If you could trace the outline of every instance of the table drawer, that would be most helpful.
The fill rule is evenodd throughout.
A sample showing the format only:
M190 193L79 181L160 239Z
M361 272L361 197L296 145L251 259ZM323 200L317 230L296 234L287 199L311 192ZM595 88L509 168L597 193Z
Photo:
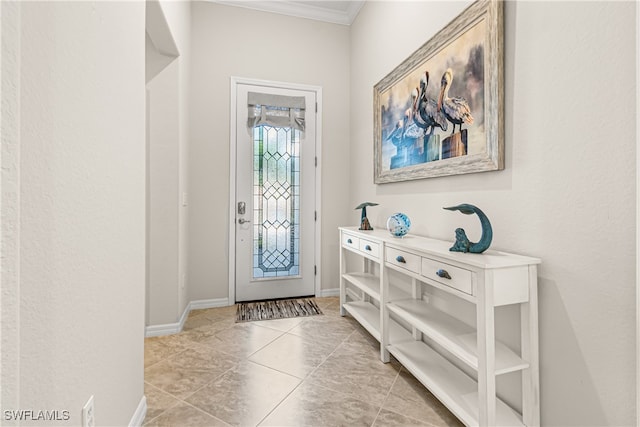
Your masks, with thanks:
M359 249L359 243L360 239L359 238L349 234L343 233L342 238L342 245L346 247L350 247L354 249Z
M422 258L422 266L421 275L445 285L471 295L473 294L472 279L471 271L450 265L442 262L427 258Z
M415 273L420 274L421 268L421 259L419 256L406 252L399 250L393 248L387 247L386 252L386 262L400 267L406 269Z
M378 257L380 252L379 251L379 243L378 243L363 239L360 239L359 246L360 251L366 254L368 254L374 257Z

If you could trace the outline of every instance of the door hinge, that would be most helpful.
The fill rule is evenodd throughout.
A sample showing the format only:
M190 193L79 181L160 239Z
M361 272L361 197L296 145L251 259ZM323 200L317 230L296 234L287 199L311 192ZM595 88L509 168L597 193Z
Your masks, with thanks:
M317 267L318 266L314 265L314 275L317 275Z
M318 165L318 159L316 155L315 160L315 167L319 166Z
M315 111L317 114L318 110L318 104L316 101L315 106Z
M314 211L314 221L317 221L317 211Z

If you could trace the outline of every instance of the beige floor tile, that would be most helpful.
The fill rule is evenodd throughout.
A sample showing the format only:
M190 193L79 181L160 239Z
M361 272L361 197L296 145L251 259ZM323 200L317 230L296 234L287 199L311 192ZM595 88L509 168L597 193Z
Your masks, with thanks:
M320 308L325 316L336 317L340 317L339 302L335 302L328 305Z
M378 415L373 425L375 427L417 427L421 426L428 427L434 427L432 424L389 411L382 409Z
M164 343L157 341L150 341L147 339L144 344L144 366L148 367L165 359L169 357L174 354L174 351L168 347Z
M307 318L303 317L296 317L294 318L277 319L271 320L259 321L251 322L254 324L260 326L266 327L284 332L287 332L301 323Z
M146 419L151 420L165 411L175 406L181 402L174 397L156 387L153 386L145 382L145 386L144 390L147 406Z
M212 320L217 320L223 318L227 318L235 320L236 313L237 309L237 305L233 304L235 305L229 306L197 310L198 315L203 315Z
M316 304L322 309L327 306L333 304L339 303L339 297L316 297L315 300Z
M183 335L188 341L200 344L205 344L206 340L210 339L220 332L234 326L236 322L232 319L226 319L222 318L214 321L210 320L206 323L188 330L183 331L180 335ZM207 319L207 317L203 315L198 317L198 319Z
M358 324L354 331L343 343L340 348L340 354L344 354L346 356L350 353L355 353L361 357L365 356L372 360L380 360L380 342L359 325Z
M260 425L265 426L371 426L378 412L378 407L347 395L312 384L304 382L275 409Z
M284 334L257 352L248 359L254 362L297 377L303 379L323 362L334 350L334 346L308 341L298 336L290 334Z
M193 346L193 343L180 334L174 334L174 335L155 337L145 339L144 348L144 359L145 367L148 367L162 360L166 359L187 349Z
M210 325L213 321L207 317L203 315L197 316L189 316L185 322L183 327L183 331L186 331L200 327Z
M184 399L212 380L219 376L237 364L240 360L220 351L201 346L190 348L176 355L155 364L145 370L145 381L154 386L180 399Z
M316 303L321 309L325 315L332 315L330 316L339 315L339 297L335 297L330 297L316 298Z
M306 319L304 322L288 331L289 333L319 342L331 344L339 344L351 334L355 329L353 324L340 318L333 318L326 316L313 316Z
M156 427L205 427L228 427L229 425L214 417L188 404L182 402L170 410L146 422L143 426Z
M339 358L359 360L361 364L366 362L372 364L376 370L381 362L380 347L379 342L358 324L356 330L346 339L342 343L335 353L335 356ZM401 365L396 359L391 356L390 362L382 365L387 369L393 369L397 372L401 369Z
M231 355L238 357L245 358L249 356L273 341L284 333L284 332L273 329L260 326L248 322L234 325L217 333L212 337L201 340L202 344L212 347Z
M361 398L365 395L367 402L380 406L384 401L399 371L399 365L390 363L385 364L380 361L378 355L372 352L368 345L357 342L350 342L346 341L341 344L325 361L322 365L309 376L307 380L311 383L348 394L355 398Z
M145 393L147 397L148 411L145 425L189 426L254 425L264 420L263 425L302 425L451 426L462 425L455 417L393 358L387 365L380 362L379 343L350 316L340 317L338 297L315 298L325 315L257 322L235 323L236 306L191 311L182 334L145 339Z
M256 425L268 414L292 391L297 387L301 380L297 378L251 362L243 362L209 384L187 399L187 402L232 425Z
M403 368L400 373L389 394L382 408L398 413L406 415L415 419L422 420L434 426L462 426L458 419L434 396L414 377Z

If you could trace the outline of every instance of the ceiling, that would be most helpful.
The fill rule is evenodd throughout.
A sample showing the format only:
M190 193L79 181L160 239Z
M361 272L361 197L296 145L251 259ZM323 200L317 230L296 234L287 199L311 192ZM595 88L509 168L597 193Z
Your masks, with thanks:
M217 3L257 10L299 17L345 25L351 25L363 5L365 0L350 0L346 1L330 0L318 0L314 1L308 0L211 0Z

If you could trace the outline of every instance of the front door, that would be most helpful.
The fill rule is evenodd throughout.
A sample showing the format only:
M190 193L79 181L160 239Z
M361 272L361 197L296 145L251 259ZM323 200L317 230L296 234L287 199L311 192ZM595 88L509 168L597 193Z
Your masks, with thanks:
M314 270L315 226L315 141L316 129L315 110L316 92L238 83L236 87L236 140L235 263L235 285L236 301L248 301L313 295L315 290ZM285 124L260 124L256 126L248 125L249 110L248 101L250 91L254 94L280 95L286 97L304 98L305 110L304 131Z

